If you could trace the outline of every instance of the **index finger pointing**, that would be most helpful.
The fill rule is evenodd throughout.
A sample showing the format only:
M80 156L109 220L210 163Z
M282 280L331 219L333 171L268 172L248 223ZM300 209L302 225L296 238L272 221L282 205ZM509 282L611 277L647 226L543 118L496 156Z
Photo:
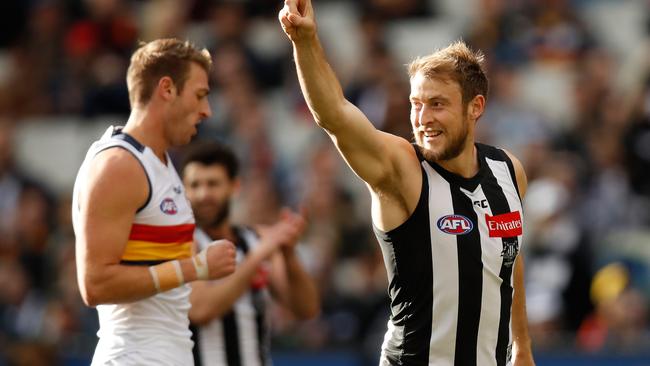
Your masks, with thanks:
M290 15L291 14L300 14L298 11L297 1L295 0L285 0L285 5L288 6Z
M311 0L296 0L299 1L298 8L299 13L304 16L306 15L306 9L312 8L311 7Z

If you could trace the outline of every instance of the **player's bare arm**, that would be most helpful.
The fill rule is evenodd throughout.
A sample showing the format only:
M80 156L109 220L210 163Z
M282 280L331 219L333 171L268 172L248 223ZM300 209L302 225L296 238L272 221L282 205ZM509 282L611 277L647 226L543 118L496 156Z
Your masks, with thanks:
M249 254L237 267L234 273L221 281L217 282L198 281L192 284L192 291L190 299L192 306L189 312L189 317L192 323L199 325L207 324L212 320L216 318L221 317L231 310L234 304L240 296L250 289L251 282L258 272L260 266L270 255L276 251L280 243L268 237L263 237L260 242L260 245Z
M530 366L534 365L531 346L531 341L528 330L528 323L526 309L524 282L524 259L520 253L515 262L514 271L514 290L512 306L512 320L513 344L514 366Z
M343 157L351 168L369 187L373 194L373 216L380 227L393 227L403 222L417 203L417 196L421 180L418 161L409 142L399 137L378 131L358 108L345 99L339 81L327 61L316 31L316 25L311 0L287 0L284 7L279 14L280 21L285 32L293 44L295 61L300 84L307 103L318 125L327 131Z
M127 266L120 263L137 209L145 203L148 195L148 185L145 173L138 161L126 150L119 148L112 148L98 154L89 170L86 185L79 190L80 228L76 246L76 254L78 270L78 280L84 302L91 307L99 304L131 302L151 296L158 292L148 266ZM221 277L234 271L234 249L230 243L213 248L206 256L208 264L208 275L212 277ZM197 275L192 258L179 261L185 283L195 280ZM124 177L129 177L129 184L124 184Z
M320 310L320 301L317 289L313 281L305 270L295 249L298 244L299 238L305 227L305 221L302 216L285 211L283 214L283 220L293 229L286 237L280 249L273 255L271 264L270 283L271 290L273 295L276 300L290 310L295 317L302 319L308 319L317 316Z
M520 253L515 263L514 272L514 290L512 308L512 327L513 333L515 366L530 365L534 365L532 354L530 337L528 331L528 324L526 308L524 281L524 267L525 269L523 254ZM527 178L522 164L514 155L507 151L506 152L513 164L518 187L521 198L524 198L527 188Z
M296 215L292 215L269 227L262 230L259 245L248 254L232 275L218 282L211 282L199 281L192 284L193 289L190 300L192 304L189 314L190 320L195 324L200 325L205 324L216 318L223 316L229 311L240 296L250 289L251 282L258 273L261 264L272 256L280 256L279 249L284 246L289 245L297 240L304 227L304 221ZM310 307L312 298L311 293L308 288L305 292L297 294L306 304L302 304L303 307ZM270 280L273 281L273 275Z

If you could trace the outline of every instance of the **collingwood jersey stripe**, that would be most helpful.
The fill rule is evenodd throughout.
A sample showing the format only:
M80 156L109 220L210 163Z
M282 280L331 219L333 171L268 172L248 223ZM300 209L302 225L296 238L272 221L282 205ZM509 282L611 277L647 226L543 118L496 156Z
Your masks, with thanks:
M475 347L466 347L477 344L477 340L481 310L482 289L483 285L482 276L481 241L478 226L466 234L456 236L458 252L458 307L457 332L455 347L455 365L475 365L477 353ZM462 192L459 186L454 186L451 191L452 199L454 206L454 212L468 218L474 223L478 223L478 218L473 209L472 201Z
M191 337L191 341L192 339L194 345L192 349L192 351L194 362L194 366L203 366L203 364L202 359L200 355L200 351L198 346L200 341L200 335L198 331L197 326L191 323L189 327L192 334Z
M504 153L495 149L492 157L496 158L500 157L499 161L486 157L486 161L490 167L487 171L486 180L484 184L484 189L493 215L503 214L511 211L511 205L502 187L516 187L518 200L519 194L515 180L514 169L511 170L508 164L509 160ZM512 274L514 263L508 263L505 259L502 264L499 276L503 281L500 288L501 298L500 318L498 330L498 342L496 348L496 360L498 366L505 365L508 359L511 348L510 344L512 339L510 332L511 310L513 289ZM518 247L518 237L504 237L502 240L504 251L514 242L515 247ZM512 201L513 192L510 192L510 201Z
M239 351L239 333L234 311L230 311L222 317L223 330L224 334L224 340L226 353L227 365L232 366L241 366L241 359Z
M206 325L195 327L196 336L197 340L195 344L195 364L207 366L212 365L247 366L267 365L271 363L269 355L269 334L266 313L266 305L269 299L266 288L255 288L251 287L233 305L232 309L221 317L212 321ZM257 237L250 229L235 227L237 256L237 262L242 261L250 249L257 245ZM212 240L201 230L197 230L195 237L197 243L201 249Z
M422 161L423 167L427 174L422 178L429 181L429 193L435 193L435 199L430 199L426 208L426 213L430 218L430 229L428 234L431 248L430 259L432 265L433 281L431 289L423 290L432 293L431 313L432 313L431 335L429 339L428 352L423 352L427 357L423 365L435 364L448 365L447 360L454 359L457 330L457 320L460 314L455 304L459 294L458 287L448 285L459 283L458 249L456 237L444 233L437 228L437 217L428 213L433 212L454 212L453 203L450 184L427 163Z
M389 292L391 299L391 317L382 347L382 365L468 365L509 366L512 339L511 330L511 311L513 288L512 270L521 234L520 201L512 164L503 151L477 143L480 170L474 178L466 179L453 174L434 163L427 162L416 148L423 172L422 192L417 207L405 223L387 233L374 228L383 253L389 279Z
M430 222L428 205L429 199L429 186L426 178L423 178L421 193L415 212L406 222L390 232L384 232L373 226L375 233L379 240L389 281L388 290L391 301L390 307L391 313L388 328L382 348L382 358L393 364L428 365L428 353L421 351L429 348L432 329L432 316L431 305L434 301L432 291L434 274L432 266L432 243L430 239L431 227L435 227L435 223Z

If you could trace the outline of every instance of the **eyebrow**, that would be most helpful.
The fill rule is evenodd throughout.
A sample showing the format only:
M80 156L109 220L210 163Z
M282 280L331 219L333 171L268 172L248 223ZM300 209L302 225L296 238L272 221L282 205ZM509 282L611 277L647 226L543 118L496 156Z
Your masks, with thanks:
M441 95L435 95L437 96L430 97L425 99L424 101L428 103L435 101L438 101L449 102L450 99ZM409 99L412 101L421 101L423 100L419 98L414 96L410 96Z
M201 88L196 92L203 95L208 95L210 93L210 89L208 88Z

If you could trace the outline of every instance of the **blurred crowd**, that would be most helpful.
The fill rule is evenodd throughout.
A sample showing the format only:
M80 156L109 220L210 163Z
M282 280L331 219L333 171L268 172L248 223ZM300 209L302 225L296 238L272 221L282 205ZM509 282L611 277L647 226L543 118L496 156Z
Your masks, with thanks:
M319 285L323 311L318 319L300 324L278 309L274 319L275 349L301 350L352 349L373 364L385 329L388 311L385 268L370 226L369 199L364 186L351 174L323 132L315 126L297 85L290 47L276 21L280 0L16 0L0 2L0 364L47 365L88 359L96 343L97 313L83 305L77 289L69 188L61 190L19 164L16 155L16 131L35 117L53 124L73 117L122 125L130 112L125 77L130 55L140 40L176 36L207 47L213 55L211 103L214 116L200 125L198 139L217 139L234 147L243 165L243 188L234 208L235 221L250 225L274 222L282 206L303 210L310 225L300 247L302 258ZM314 0L321 37L348 98L362 109L379 129L411 139L407 76L403 65L414 52L425 54L459 37L485 53L491 86L485 115L479 121L479 141L507 148L521 159L530 179L524 210L527 306L535 352L578 350L584 352L639 352L650 348L650 60L650 2L646 0L399 0ZM442 39L434 31L445 28L452 39ZM171 156L181 159L184 149L176 149ZM622 20L612 23L608 14L616 13ZM56 151L34 151L46 157ZM77 141L85 147L92 141Z

